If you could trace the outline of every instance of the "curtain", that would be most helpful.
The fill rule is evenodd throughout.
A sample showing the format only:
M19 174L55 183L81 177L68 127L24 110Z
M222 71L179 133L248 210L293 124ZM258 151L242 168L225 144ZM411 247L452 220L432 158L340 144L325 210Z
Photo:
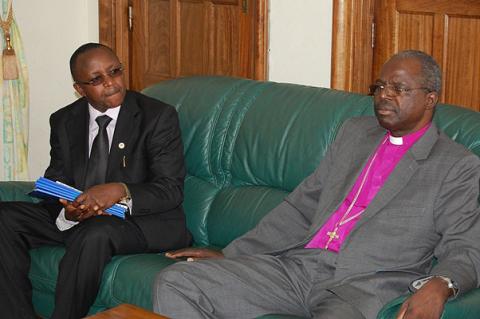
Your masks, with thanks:
M0 180L8 181L11 180L28 180L28 138L29 116L29 86L28 73L20 33L14 17L10 29L11 44L15 52L18 75L18 79L8 80L4 79L3 66L0 70L0 81L3 81L3 85L0 85L1 106L0 115L0 153L3 164L0 170ZM1 0L2 10L0 11L3 21L7 21L8 11L12 0ZM6 44L4 32L0 30L1 38L1 48L5 50Z

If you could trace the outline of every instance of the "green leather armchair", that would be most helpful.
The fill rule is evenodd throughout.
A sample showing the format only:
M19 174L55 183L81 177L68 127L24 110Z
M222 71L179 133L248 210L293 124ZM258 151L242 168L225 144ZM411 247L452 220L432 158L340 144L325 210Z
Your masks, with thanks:
M155 97L176 107L179 113L185 152L188 175L185 182L185 199L184 204L189 227L194 237L195 245L209 245L222 247L251 228L269 211L275 206L319 164L343 121L349 117L369 114L373 114L371 97L328 89L223 77L193 77L159 83L145 90L146 94ZM124 303L131 303L148 309L152 308L151 293L153 280L156 273L173 262L160 254L140 254L134 255L116 256L105 270L101 288L91 312L92 313ZM33 304L40 315L47 317L52 313L58 264L63 252L62 247L45 247L31 251L32 263L30 274L33 286ZM480 156L480 113L449 105L438 105L435 121L448 135ZM477 318L480 311L480 288L447 303L443 318ZM0 182L0 200L32 200L26 194L32 187L32 182ZM403 296L386 305L378 315L378 319L394 318L399 306L405 297ZM271 315L264 318L288 318L288 316Z

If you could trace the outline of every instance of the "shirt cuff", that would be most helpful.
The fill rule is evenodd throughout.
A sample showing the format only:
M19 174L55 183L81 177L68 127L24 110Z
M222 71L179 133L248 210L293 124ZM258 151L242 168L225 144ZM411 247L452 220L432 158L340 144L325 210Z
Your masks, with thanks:
M128 187L125 183L121 183L125 190L126 196L121 199L119 203L126 205L128 209L127 213L131 215L132 215L133 203L132 197Z
M75 221L71 221L66 219L65 216L65 209L62 209L59 214L55 222L57 227L60 231L64 231L69 229L78 224L80 222Z
M132 215L133 200L130 198L126 198L128 199L123 199L118 203L124 205L128 208L126 212L127 214Z

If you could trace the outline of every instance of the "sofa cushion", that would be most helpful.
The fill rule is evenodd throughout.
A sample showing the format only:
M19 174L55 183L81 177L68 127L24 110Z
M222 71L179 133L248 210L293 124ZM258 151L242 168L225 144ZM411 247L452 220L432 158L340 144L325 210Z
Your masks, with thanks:
M333 90L270 82L267 89L258 95L244 116L233 147L231 165L227 162L225 168L231 172L233 185L249 185L266 186L290 192L307 176L312 172L320 162L330 144L334 139L339 128L346 118L361 115L371 104L371 97L349 94Z
M34 183L29 181L29 182L12 181L10 182L0 181L0 201L19 201L34 202L38 202L38 199L29 196L28 194L34 187Z
M162 254L136 254L132 255L116 256L114 262L109 264L104 274L102 288L97 297L95 304L107 304L111 307L123 303L131 303L147 309L152 309L152 291L155 276L165 267L175 262L171 259L167 258Z
M273 188L260 186L241 186L237 187L226 187L219 192L212 204L208 218L207 228L209 236L209 241L212 246L224 247L234 239L242 235L254 227L260 220L263 216L280 203L287 194L285 191Z
M470 110L446 104L439 104L437 108L434 118L435 123L452 139L466 147L478 156L480 156L480 113Z
M188 175L185 180L185 194L190 194L190 196L185 196L184 202L183 204L185 212L189 212L187 215L187 226L193 236L195 244L201 246L209 245L209 240L207 224L207 215L211 208L214 199L220 188L216 186L212 183L196 176Z
M94 313L124 303L134 304L147 309L152 309L152 289L154 278L159 271L168 265L175 262L161 254L136 254L134 255L121 255L115 256L107 266L103 274L101 290L99 292L90 313ZM43 248L33 249L30 252L32 262L29 276L32 282L35 308L39 313L45 316L50 316L53 311L54 297L56 282L58 274L58 265L65 251L63 247L41 247Z
M237 129L241 113L245 110L265 84L251 81L231 78L205 77L193 77L186 80L188 85L183 81L170 81L162 82L162 85L155 85L144 90L145 95L152 96L176 107L179 114L180 124L185 152L185 158L188 173L203 179L216 185L223 185L227 177L222 164L224 152L231 148L228 138L231 134L230 132Z

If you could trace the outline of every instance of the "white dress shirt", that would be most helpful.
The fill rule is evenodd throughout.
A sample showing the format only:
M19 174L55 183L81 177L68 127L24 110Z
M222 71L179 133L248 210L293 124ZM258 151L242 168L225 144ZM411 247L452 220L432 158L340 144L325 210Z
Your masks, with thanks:
M109 150L111 146L118 116L121 106L116 107L107 109L103 114L94 108L89 104L89 156L90 154L93 142L98 133L99 127L96 121L95 121L97 117L103 115L107 115L112 119L109 123L107 127L107 133L109 141ZM68 229L79 223L76 221L70 221L65 218L65 211L63 208L56 219L56 224L59 230L63 231ZM127 204L131 212L132 206L131 200Z

